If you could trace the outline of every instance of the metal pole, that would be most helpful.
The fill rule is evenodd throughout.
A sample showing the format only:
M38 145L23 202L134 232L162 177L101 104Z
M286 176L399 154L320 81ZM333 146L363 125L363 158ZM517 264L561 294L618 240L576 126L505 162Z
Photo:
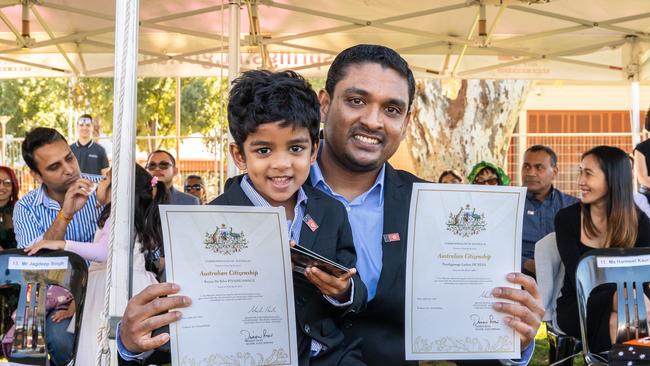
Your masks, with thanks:
M239 74L240 42L240 5L238 0L229 0L229 14L230 18L229 25L228 73L229 89L230 90L233 81ZM228 177L232 177L238 174L238 171L230 154L227 154L227 167ZM233 141L232 136L228 133L228 144Z
M519 133L518 140L518 147L517 160L516 158L517 166L514 168L520 172L516 175L518 176L517 183L519 186L523 185L523 178L521 175L521 168L523 164L524 157L527 146L527 110L522 109L519 113L518 132Z
M9 165L6 162L7 143L6 138L6 124L8 121L10 117L6 116L1 116L0 118L0 122L2 127L1 132L2 140L1 161L0 165L4 165L2 166Z
M632 146L635 147L640 141L640 89L639 82L640 81L636 80L631 83L631 120L632 142Z
M116 0L114 98L113 143L112 196L111 218L113 217L111 231L111 243L113 243L109 309L111 334L115 335L115 326L121 317L130 296L131 273L130 268L133 237L133 208L135 161L137 86L138 39L139 33L139 0ZM112 349L111 365L117 365L113 341Z
M175 145L176 155L175 157L177 164L180 164L180 146L181 124L181 78L177 76L175 79L176 85L175 108L175 122L176 138Z

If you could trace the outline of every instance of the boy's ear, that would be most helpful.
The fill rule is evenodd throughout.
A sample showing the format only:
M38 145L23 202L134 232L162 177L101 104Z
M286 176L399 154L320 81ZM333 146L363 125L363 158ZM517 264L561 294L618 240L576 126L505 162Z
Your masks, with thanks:
M320 141L319 139L316 139L312 145L312 149L310 159L310 165L312 165L316 162L318 154Z
M240 170L245 171L246 169L246 162L244 153L240 150L236 143L231 143L229 146L230 153L233 159L235 164Z

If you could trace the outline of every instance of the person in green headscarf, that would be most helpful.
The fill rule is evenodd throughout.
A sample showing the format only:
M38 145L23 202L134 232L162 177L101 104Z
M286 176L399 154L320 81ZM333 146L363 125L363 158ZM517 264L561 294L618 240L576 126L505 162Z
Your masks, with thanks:
M511 180L505 173L503 169L490 162L482 161L473 167L468 177L468 181L472 184L491 185L501 185L506 186L510 184Z

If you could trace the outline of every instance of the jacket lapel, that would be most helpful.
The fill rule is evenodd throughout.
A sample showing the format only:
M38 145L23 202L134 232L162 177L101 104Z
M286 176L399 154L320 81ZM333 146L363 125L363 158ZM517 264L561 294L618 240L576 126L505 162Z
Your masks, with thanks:
M404 203L410 201L408 186L404 184L402 180L390 165L386 164L384 184L384 218L382 234L382 269L379 280L377 285L376 298L382 297L382 293L387 291L391 294L395 282L399 276L399 274L405 270L406 240L408 225L409 205ZM388 234L399 234L399 240L392 238L388 241L385 239Z
M310 186L304 185L303 188L307 196L307 204L303 215L310 215L312 219L317 225L322 226L325 216L325 212L319 204L320 197L314 192L314 188ZM313 248L315 240L319 232L320 228L313 230L311 229L303 218L299 218L301 221L300 240L298 244L310 250Z

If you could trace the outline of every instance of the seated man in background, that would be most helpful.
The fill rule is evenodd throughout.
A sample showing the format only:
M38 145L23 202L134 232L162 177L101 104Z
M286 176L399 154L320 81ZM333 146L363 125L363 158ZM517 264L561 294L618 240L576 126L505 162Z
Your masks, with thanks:
M202 177L198 175L189 175L186 179L184 185L184 192L188 194L192 195L198 198L201 205L205 204L207 200L206 192Z
M561 209L577 202L577 198L560 191L553 186L553 182L558 173L556 153L549 147L542 145L535 145L528 148L525 153L521 173L523 184L528 189L526 197L523 222L522 241L522 272L534 276L535 272L534 252L536 242L548 234L555 231L554 222L556 213Z
M178 174L178 170L175 159L169 152L162 150L157 150L149 154L145 168L154 176L159 180L163 182L169 191L170 195L170 200L169 204L176 205L199 205L199 199L192 195L182 192L176 190L173 185L174 177Z

